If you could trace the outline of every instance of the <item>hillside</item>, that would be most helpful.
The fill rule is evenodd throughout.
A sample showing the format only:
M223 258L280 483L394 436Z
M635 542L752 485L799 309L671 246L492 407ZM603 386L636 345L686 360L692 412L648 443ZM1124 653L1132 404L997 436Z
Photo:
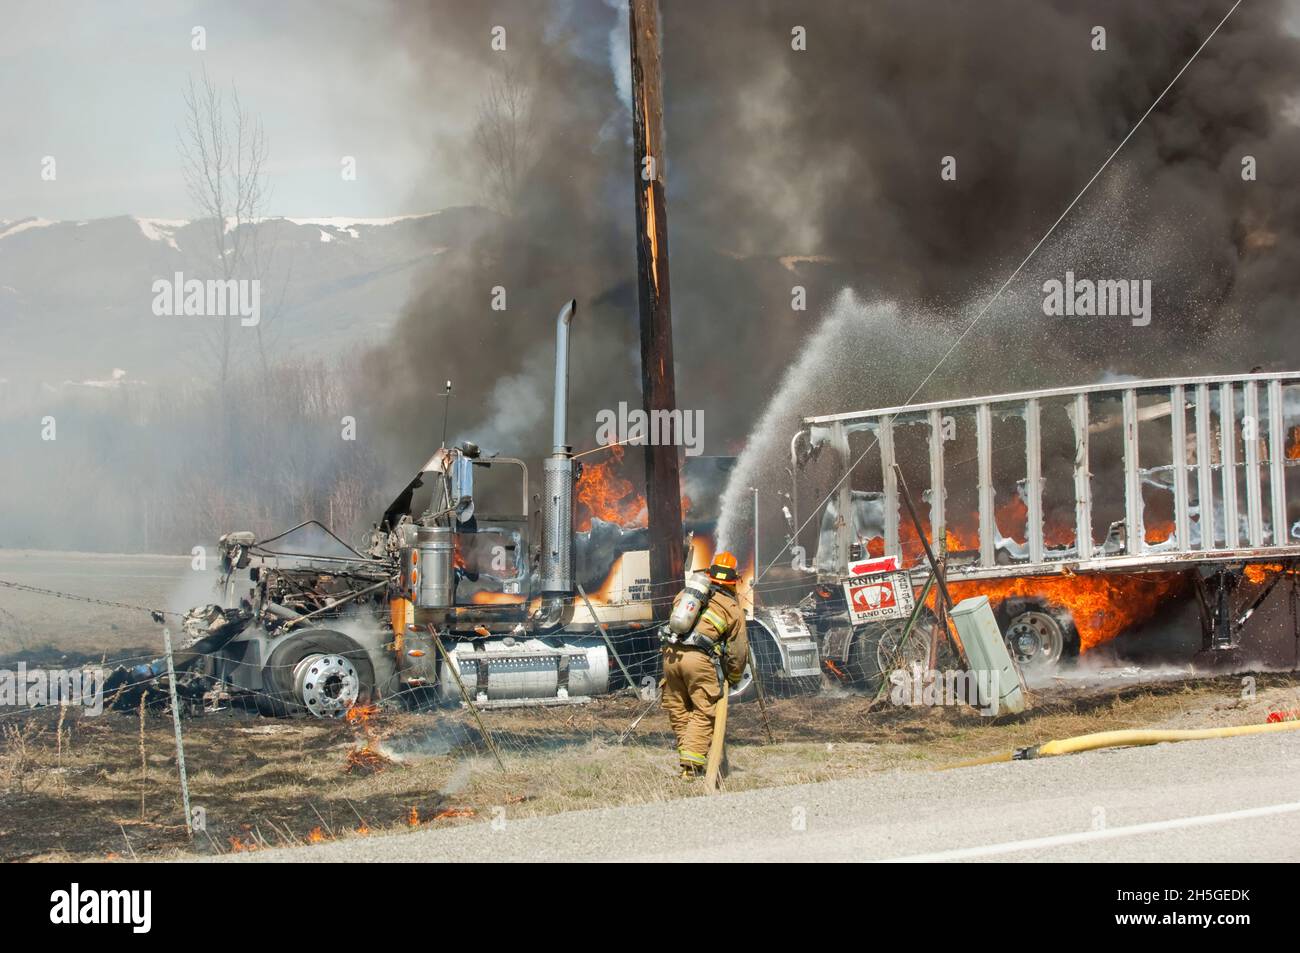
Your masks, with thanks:
M114 367L126 370L129 379L154 381L177 376L205 376L205 318L157 317L152 313L153 281L182 271L187 278L221 277L206 264L213 258L209 223L122 216L83 222L30 219L0 222L0 376L11 396L30 393L41 386L106 379ZM387 333L410 294L414 275L428 276L440 256L466 247L489 222L492 214L477 208L454 208L435 213L383 219L275 218L247 227L270 263L262 280L263 330L271 347L291 341L294 355L333 355L354 342L379 339ZM284 305L272 313L282 295Z

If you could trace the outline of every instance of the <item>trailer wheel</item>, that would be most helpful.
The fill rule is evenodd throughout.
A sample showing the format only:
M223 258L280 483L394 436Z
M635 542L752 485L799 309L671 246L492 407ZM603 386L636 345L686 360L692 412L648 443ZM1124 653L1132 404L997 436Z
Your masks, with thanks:
M861 626L855 633L851 641L847 663L848 673L853 683L869 694L877 693L891 672L901 669L906 670L914 663L927 665L930 639L929 630L934 621L927 609L904 640L903 635L907 620ZM945 639L941 653L947 648Z
M1010 619L1005 630L1005 639L1009 651L1026 676L1042 675L1054 672L1064 661L1077 655L1079 648L1078 637L1068 619L1063 619L1051 612L1034 609L1022 612Z
M325 718L341 718L355 705L368 703L374 697L375 681L372 663L367 653L351 639L339 633L320 630L291 634L274 648L263 671L264 693L258 697L258 712L277 717L304 715Z

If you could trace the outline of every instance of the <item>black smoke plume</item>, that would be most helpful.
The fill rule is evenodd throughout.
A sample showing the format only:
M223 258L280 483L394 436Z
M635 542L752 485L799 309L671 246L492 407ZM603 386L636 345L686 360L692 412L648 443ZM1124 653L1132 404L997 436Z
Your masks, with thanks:
M777 472L798 415L892 405L906 399L1189 59L1230 6L1229 0L1173 0L1155 5L1108 0L900 0L871 3L662 0L669 195L678 403L705 411L706 454L747 453L753 473ZM548 449L552 317L564 299L576 295L571 431L580 450L592 443L596 410L639 401L629 133L623 5L576 2L396 5L392 16L406 53L427 75L428 97L412 110L481 101L507 68L531 91L531 133L514 203L486 216L482 239L434 260L398 328L367 360L367 385L375 413L410 466L439 441L442 380L456 380L452 432L514 455L534 457ZM1278 0L1242 3L1021 274L921 389L920 400L1096 380L1107 374L1154 376L1286 367L1300 360L1287 323L1300 281L1296 176L1300 151L1295 99L1300 83L1300 49ZM1124 318L1050 318L1042 313L1042 282L1068 270L1095 277L1152 279L1154 296L1151 326L1137 329ZM430 174L467 173L478 162L469 129L430 144ZM797 383L781 380L801 351L821 347L826 361L804 360ZM506 27L507 51L489 48L493 25ZM508 291L507 311L490 310L493 287ZM956 181L940 179L943 157L956 159ZM791 310L795 285L806 289L807 311ZM844 288L876 307L835 301ZM1256 181L1241 178L1246 155L1258 164ZM1093 49L1094 27L1105 28L1106 49ZM791 48L798 27L807 49Z

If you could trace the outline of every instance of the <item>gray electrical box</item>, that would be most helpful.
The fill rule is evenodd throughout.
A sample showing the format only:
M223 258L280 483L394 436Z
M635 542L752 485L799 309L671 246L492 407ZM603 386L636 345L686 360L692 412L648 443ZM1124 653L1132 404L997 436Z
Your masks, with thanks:
M950 614L970 664L977 674L976 683L979 688L981 707L996 713L1004 710L1014 713L1022 712L1028 705L1021 675L1008 651L1001 631L986 596L977 596L966 599L954 606ZM984 698L989 685L996 686L996 698Z

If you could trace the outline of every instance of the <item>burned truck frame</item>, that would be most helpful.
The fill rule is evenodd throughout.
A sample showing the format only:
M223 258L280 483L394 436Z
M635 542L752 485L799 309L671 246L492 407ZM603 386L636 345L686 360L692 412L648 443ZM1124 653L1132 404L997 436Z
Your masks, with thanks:
M521 459L483 455L474 444L439 448L396 498L361 548L352 548L319 523L309 522L268 540L258 540L250 533L230 533L220 538L222 603L196 607L184 617L185 644L178 658L183 691L194 696L216 689L253 699L264 714L338 717L355 705L398 698L424 706L472 700L485 707L578 702L657 677L659 657L656 625L667 618L669 599L653 595L646 550L624 551L604 573L612 582L600 599L589 598L574 577L574 494L581 467L567 441L568 341L576 304L570 300L557 316L552 451L543 462L543 492L530 499L528 467ZM821 681L816 644L798 611L763 609L749 623L755 660L770 680L806 686ZM494 497L511 510L504 515L485 514L475 476L516 473L520 484ZM755 690L747 679L735 692L743 697Z
M1251 616L1300 554L1300 373L1290 372L1158 379L1041 390L808 417L791 441L794 544L797 540L799 479L817 469L832 491L820 524L814 565L824 598L832 601L853 560L869 555L897 555L918 586L928 574L915 532L900 508L899 464L911 489L924 489L917 508L928 513L926 532L944 554L950 582L1023 580L1074 575L1182 572L1191 577L1201 616L1204 651L1234 651ZM1007 601L1002 618L1009 646L1023 666L1053 666L1078 650L1077 632L1067 609L1031 595ZM880 638L880 633L851 633L828 605L821 614L823 650L833 665L850 663L853 644ZM1244 574L1263 584L1245 587Z

